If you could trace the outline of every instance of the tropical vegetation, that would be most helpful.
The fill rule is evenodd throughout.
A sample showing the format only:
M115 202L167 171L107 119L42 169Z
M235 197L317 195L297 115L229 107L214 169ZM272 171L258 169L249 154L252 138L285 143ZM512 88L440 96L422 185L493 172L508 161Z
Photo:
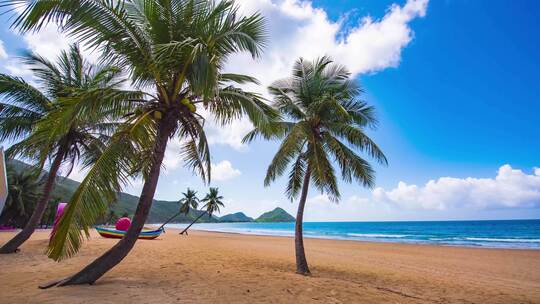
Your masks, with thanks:
M375 178L374 171L370 163L357 154L363 151L380 163L387 164L387 159L381 150L365 132L367 128L375 128L377 122L373 108L358 98L362 91L345 67L335 63L328 56L311 61L300 58L294 65L291 77L277 81L268 88L273 98L272 106L282 114L285 120L273 122L256 128L245 136L244 141L249 142L260 136L269 140L282 140L280 145L268 168L264 182L266 187L290 168L285 193L292 200L300 196L295 228L296 273L307 275L310 271L305 254L302 229L304 210L310 184L329 197L330 201L337 202L340 198L336 170L336 165L344 181L350 182L354 181L371 188L374 184Z
M111 2L99 0L80 1L68 0L39 0L30 2L12 1L23 6L23 11L14 19L13 26L21 32L38 31L50 22L56 22L63 31L89 48L97 49L108 56L102 59L127 68L133 86L146 92L134 111L124 109L124 121L116 130L107 146L98 157L70 201L49 244L48 255L57 261L77 253L84 236L96 219L107 210L106 202L113 200L117 192L133 178L143 178L143 187L139 202L130 227L124 238L104 254L79 272L68 278L44 287L92 283L120 262L132 249L145 222L152 204L167 143L173 138L179 139L182 144L181 156L188 167L196 171L206 181L210 180L210 154L203 126L206 119L202 114L209 113L222 125L246 115L256 127L276 116L275 111L264 103L257 94L246 92L235 85L256 82L253 77L222 72L226 59L232 54L246 52L253 57L259 56L265 43L265 30L262 16L258 14L242 16L233 1L153 0Z
M375 174L371 164L359 155L364 154L382 164L388 164L385 155L365 131L377 127L374 109L360 99L362 91L346 68L325 57L310 61L299 59L294 65L291 77L277 81L268 88L272 100L269 106L259 94L240 89L243 84L259 84L252 76L224 72L227 58L242 51L257 59L267 42L263 18L260 14L242 15L233 0L212 1L202 0L130 0L116 1L94 0L5 0L0 5L18 9L12 27L22 33L40 31L50 23L56 24L62 31L84 47L102 53L99 64L91 64L83 59L78 44L64 51L55 64L35 54L27 54L22 61L31 68L40 87L34 86L17 77L0 74L0 139L16 142L8 151L10 156L33 160L37 165L31 176L21 175L10 191L9 205L20 214L26 214L28 201L38 201L23 230L3 247L0 252L13 252L30 236L46 212L49 219L55 211L46 207L61 167L68 166L67 175L77 163L88 170L87 175L70 195L69 202L48 245L47 256L58 261L75 255L96 221L110 222L119 216L110 205L122 198L121 190L134 179L142 179L143 186L134 211L132 223L124 237L110 249L83 269L68 278L53 282L41 287L92 284L124 259L132 249L150 213L166 150L171 139L181 144L180 156L188 169L197 173L206 184L211 180L210 151L205 132L206 120L213 119L223 126L246 116L255 127L243 140L248 143L259 137L269 140L281 140L280 145L268 168L264 182L266 187L288 171L286 195L291 200L299 199L296 220L279 208L260 217L257 221L281 219L295 221L296 272L306 275L310 272L305 254L303 238L303 217L310 184L334 202L339 202L338 169L343 180L370 187L374 185ZM176 213L164 225L180 215L199 214L181 235L206 214L209 219L223 207L223 198L213 186L201 201L190 188L185 192ZM21 196L15 187L35 187L47 162L51 164L41 192L30 191ZM127 79L131 89L120 89ZM251 219L237 213L230 216ZM205 205L198 211L199 202Z
M15 171L12 166L7 166L8 194L4 208L0 216L0 225L4 226L23 227L28 221L35 207L35 203L39 198L44 182L43 178L37 178L31 171L21 172Z
M191 210L195 210L198 208L199 200L196 195L196 191L193 190L188 188L186 192L182 193L183 197L178 203L179 203L180 207L179 206L179 211L163 223L160 227L160 229L162 228L168 223L178 216L178 215L183 214L188 215Z
M224 206L222 201L223 197L219 193L218 188L211 187L208 194L200 202L204 203L203 208L204 211L191 223L182 231L180 233L181 235L185 234L187 235L188 229L194 224L203 216L207 213L210 218L215 213L220 211L220 208Z
M27 53L21 61L30 68L40 88L31 85L21 78L0 74L0 139L17 141L6 152L12 157L17 156L36 161L39 169L34 173L38 176L47 161L51 158L51 165L40 196L31 216L23 229L19 233L0 248L0 253L13 253L29 238L43 217L58 173L62 165L68 165L67 176L75 164L80 161L83 169L92 165L106 145L110 134L116 125L115 121L117 110L114 105L116 101L131 98L134 94L119 89L122 82L119 78L121 70L111 65L93 65L84 60L78 45L72 45L68 51L63 51L55 64L37 54Z

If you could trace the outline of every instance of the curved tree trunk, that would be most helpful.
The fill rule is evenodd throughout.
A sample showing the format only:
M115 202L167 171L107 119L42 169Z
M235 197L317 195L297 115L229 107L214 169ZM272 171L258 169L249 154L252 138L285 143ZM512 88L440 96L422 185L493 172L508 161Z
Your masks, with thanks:
M182 212L179 212L177 213L164 222L158 229L160 229L165 228L163 227L167 224L180 214Z
M295 226L295 248L297 273L304 275L310 275L310 271L308 265L305 254L303 240L303 215L309 187L310 177L311 170L309 164L305 173L301 195L298 208Z
M187 236L187 230L203 216L208 212L206 211L205 211L199 216L189 225L179 234L183 235L185 233Z
M16 252L21 245L33 234L37 225L40 224L42 217L46 210L49 200L50 194L54 186L56 175L59 169L63 159L63 152L59 150L52 163L43 191L42 195L35 208L29 220L21 231L3 246L0 249L0 253L4 254Z
M82 284L92 284L102 276L122 261L134 246L149 214L158 181L162 163L169 136L171 135L175 127L173 119L163 117L160 123L153 151L153 160L149 174L145 180L139 201L131 224L124 237L110 249L79 272L72 276L60 281L40 286L40 288L46 288L54 286L62 286Z

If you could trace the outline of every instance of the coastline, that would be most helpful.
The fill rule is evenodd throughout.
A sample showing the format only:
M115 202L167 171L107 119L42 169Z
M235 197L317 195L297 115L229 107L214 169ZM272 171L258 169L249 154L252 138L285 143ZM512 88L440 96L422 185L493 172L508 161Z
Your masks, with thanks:
M304 223L304 238L386 243L429 245L435 245L452 247L524 249L540 250L540 234L533 231L540 231L540 220L516 220L512 221L451 221L445 222L437 221L415 222L308 222ZM283 222L279 223L237 222L239 223L197 223L190 229L195 230L213 232L220 232L250 235L294 237L294 223ZM182 229L188 224L169 223L166 228Z
M187 236L178 236L178 230L169 229L157 240L139 241L130 255L119 265L92 286L76 286L43 290L36 288L39 284L66 276L81 268L112 246L117 240L102 238L94 231L77 256L59 263L47 259L43 252L47 243L48 231L37 231L18 254L0 256L0 291L3 303L214 303L432 303L540 303L540 250L523 250L447 247L442 246L312 239L306 239L306 249L313 275L306 277L295 274L293 241L289 238L276 236L260 236L194 231ZM12 233L0 233L0 242L5 242Z

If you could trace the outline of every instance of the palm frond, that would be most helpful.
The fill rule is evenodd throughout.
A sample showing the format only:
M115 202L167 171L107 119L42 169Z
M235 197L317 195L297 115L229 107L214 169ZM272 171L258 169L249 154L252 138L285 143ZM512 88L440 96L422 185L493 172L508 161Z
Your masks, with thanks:
M297 155L301 153L307 138L309 132L307 123L301 122L293 127L289 134L285 137L271 163L268 167L264 183L267 186L279 176L281 176L287 168L289 164Z
M306 157L310 165L311 173L311 179L315 186L323 193L327 193L332 201L339 201L340 195L337 184L337 180L334 171L335 171L331 163L328 158L325 150L324 143L311 141L306 152Z
M350 182L354 179L366 187L373 188L375 181L375 173L370 164L355 153L344 144L329 134L324 134L323 138L329 151L334 157L334 159L340 168L342 177L346 182Z
M70 257L77 253L83 241L83 233L89 238L89 228L94 224L96 219L107 211L108 204L115 200L117 194L129 181L130 174L136 154L131 137L134 133L120 132L115 136L110 144L96 161L70 200L57 226L57 230L51 237L47 252L48 256L57 261Z
M25 81L24 79L3 74L0 74L0 141L9 140L16 140L29 134L32 129L34 124L41 119L44 114L50 107L50 100L37 89Z
M386 165L388 164L388 160L382 151L375 142L360 129L345 123L333 123L331 124L327 124L327 129L332 135L336 136L345 140L357 149L367 152L370 156L380 163Z
M296 198L303 185L303 180L306 173L307 167L305 156L306 155L300 154L297 158L293 165L289 174L289 180L285 192L287 196L291 201Z

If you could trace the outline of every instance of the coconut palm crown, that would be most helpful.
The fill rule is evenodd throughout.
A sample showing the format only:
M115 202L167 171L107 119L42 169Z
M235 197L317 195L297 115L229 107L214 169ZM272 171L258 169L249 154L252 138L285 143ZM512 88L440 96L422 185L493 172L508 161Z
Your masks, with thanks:
M346 68L333 62L329 57L323 57L312 62L300 58L294 65L292 77L277 81L268 88L273 98L272 106L290 120L269 123L253 130L245 136L244 142L249 142L260 136L266 139L283 141L268 168L264 182L266 186L285 173L291 163L286 191L287 196L291 199L297 198L302 185L302 179L308 171L315 186L336 202L340 197L337 181L335 165L340 169L342 179L349 182L354 180L368 187L374 186L374 172L370 164L358 155L356 151L365 152L381 164L387 164L387 159L379 147L369 137L365 132L366 128L375 128L377 124L373 107L358 99L362 91L350 75Z
M197 192L193 190L188 188L186 192L181 194L184 196L179 202L181 204L180 207L179 212L187 215L188 214L190 210L194 210L198 208L199 203L199 199L196 197Z
M24 229L0 249L0 253L13 253L33 232L35 227L41 220L51 193L57 173L62 165L68 166L67 176L78 161L83 169L94 163L104 149L117 124L119 108L129 108L130 98L136 98L140 93L122 90L121 70L112 65L94 65L84 59L78 46L72 44L68 50L61 52L56 62L52 62L36 54L28 53L21 58L23 64L30 68L38 84L34 87L21 78L0 74L0 139L8 139L16 142L6 152L11 157L18 156L37 163L36 175L40 173L49 158L51 163L47 180L44 185L42 194L31 217Z
M208 213L209 217L211 217L213 213L217 212L219 213L221 207L225 206L224 205L222 201L223 197L223 196L219 195L219 191L218 188L212 187L211 187L208 194L200 201L204 203L204 208L207 213Z

